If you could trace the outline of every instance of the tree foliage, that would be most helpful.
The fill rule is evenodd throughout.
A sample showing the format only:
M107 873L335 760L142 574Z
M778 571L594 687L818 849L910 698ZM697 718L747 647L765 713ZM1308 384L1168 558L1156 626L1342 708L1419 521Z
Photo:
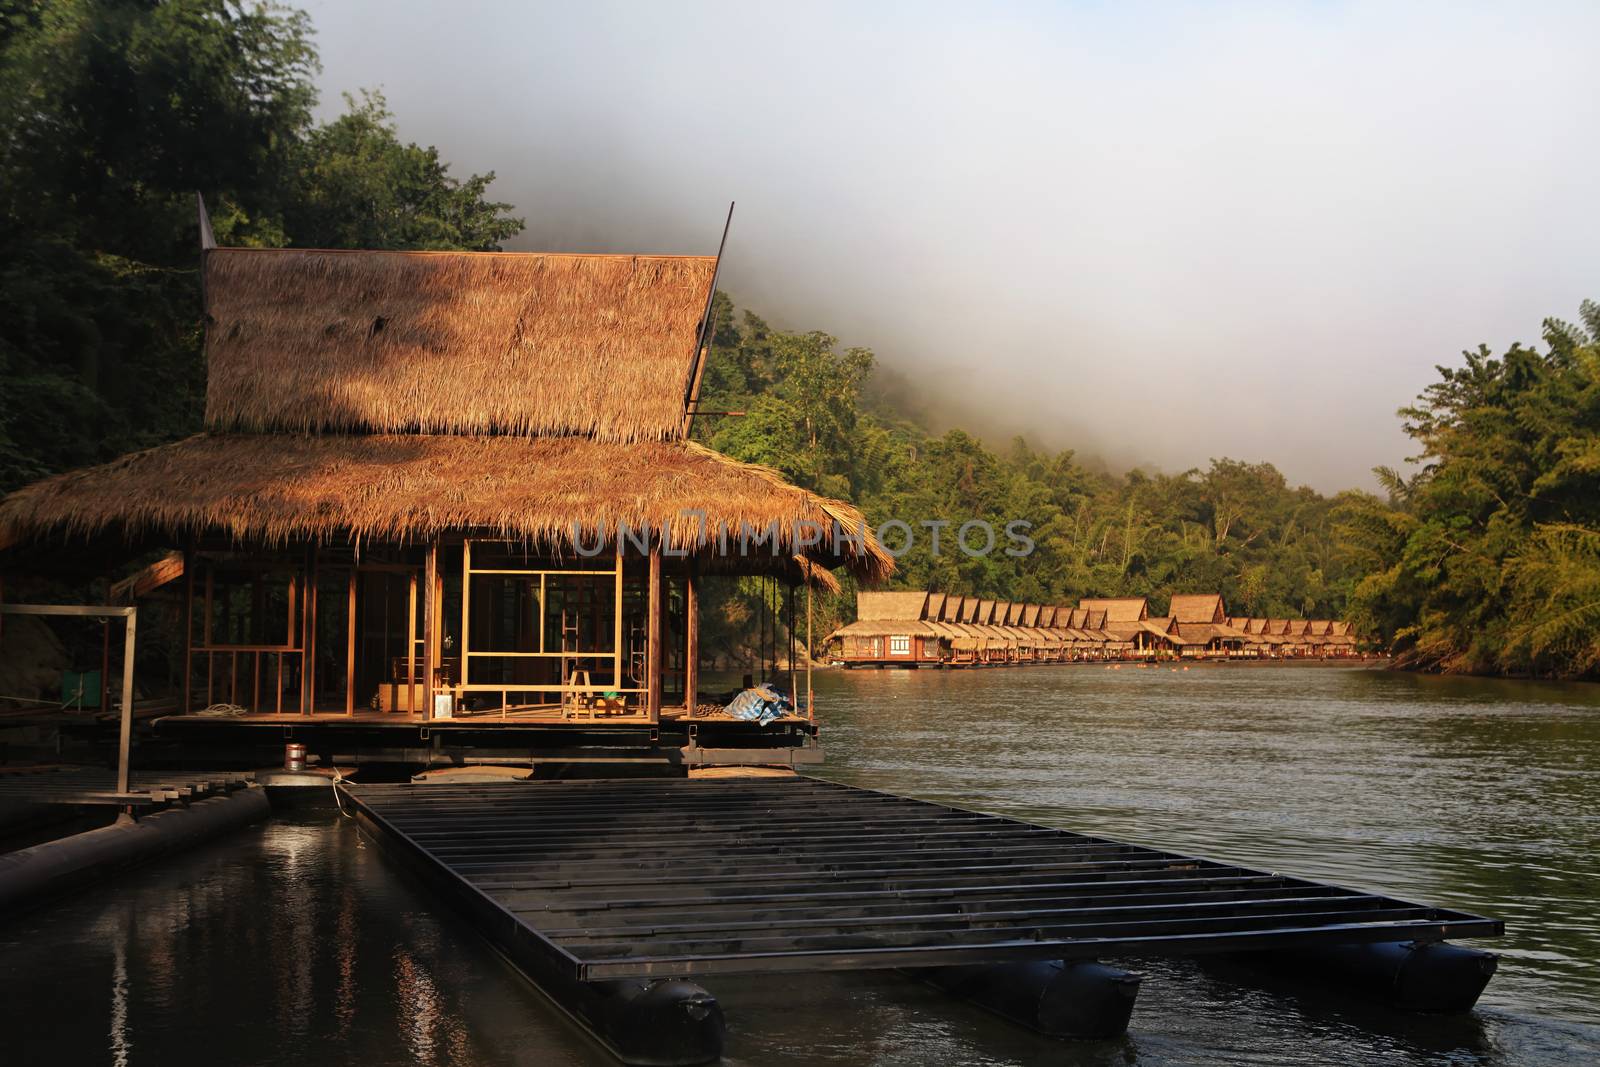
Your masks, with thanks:
M348 112L321 126L312 119L318 63L306 14L270 4L222 0L0 0L0 377L0 492L42 476L178 437L199 428L203 397L195 192L206 195L219 241L238 245L493 249L523 226L484 196L492 174L453 179L435 149L402 143L380 95L350 100Z
M1579 326L1552 319L1544 323L1544 350L1515 344L1498 358L1485 347L1464 353L1461 367L1438 367L1439 379L1401 412L1407 433L1420 444L1419 471L1408 480L1390 471L1379 471L1391 495L1386 505L1370 500L1348 514L1353 541L1361 545L1369 575L1358 585L1352 606L1355 616L1401 652L1404 662L1433 670L1591 676L1600 668L1600 343L1600 305L1584 302Z

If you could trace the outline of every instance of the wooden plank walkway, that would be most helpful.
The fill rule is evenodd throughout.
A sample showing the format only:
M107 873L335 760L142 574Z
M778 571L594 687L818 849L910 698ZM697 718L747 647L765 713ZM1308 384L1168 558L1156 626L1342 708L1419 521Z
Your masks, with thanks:
M1499 921L1343 888L797 776L792 778L342 786L369 828L473 913L492 936L536 948L556 972L581 980L714 974L939 966L1008 960L1177 955L1332 944L1495 936L1504 932Z
M250 785L250 775L237 771L204 772L192 771L135 771L131 773L128 792L117 792L117 773L114 769L52 765L40 767L0 767L0 801L83 806L99 805L149 807L225 794Z

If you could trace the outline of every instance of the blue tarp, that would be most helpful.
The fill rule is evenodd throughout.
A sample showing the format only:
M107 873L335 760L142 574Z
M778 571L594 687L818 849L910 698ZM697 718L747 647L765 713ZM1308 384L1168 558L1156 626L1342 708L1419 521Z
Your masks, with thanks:
M794 705L786 694L772 686L761 686L744 690L729 703L726 710L729 715L736 719L764 724L794 712Z

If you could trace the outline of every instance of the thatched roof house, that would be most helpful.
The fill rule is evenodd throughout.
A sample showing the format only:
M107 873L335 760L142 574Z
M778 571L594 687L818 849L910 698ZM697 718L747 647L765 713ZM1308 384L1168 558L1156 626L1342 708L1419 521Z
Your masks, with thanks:
M1149 617L1146 597L1130 597L1128 598L1084 598L1080 600L1080 607L1092 612L1104 612L1108 623L1114 624L1135 623Z
M599 612L584 570L608 562L617 581L602 610L648 617L654 650L665 624L622 594L630 582L653 604L661 594L663 562L691 588L695 572L726 570L826 583L823 568L842 566L867 584L889 576L894 564L853 506L795 487L773 470L733 460L689 441L704 360L703 334L717 266L713 257L206 248L202 255L207 381L204 430L192 437L36 483L0 500L0 566L34 566L43 553L96 547L96 559L160 548L181 549L198 560L251 559L294 570L301 612L315 595L318 553L351 578L349 616L358 611L357 572L382 565L397 573L446 570L461 587L458 633L465 641L480 586L503 599L506 576L539 566ZM302 657L308 694L314 689L315 613L273 654ZM626 650L620 621L602 648L585 623L588 660L610 659L619 689ZM443 641L444 586L430 578L421 586L419 609ZM494 670L571 696L570 679L545 686L553 660ZM490 553L520 552L522 571L491 565L474 578L471 545L479 540ZM454 670L435 646L425 655L427 686ZM659 702L659 664L640 692ZM572 657L569 652L518 650L521 657ZM477 688L469 678L454 685L463 701ZM352 651L346 674L364 671ZM499 625L484 603L482 625Z
M239 541L426 540L448 530L471 530L553 546L627 526L697 542L701 514L711 535L777 526L782 548L793 547L796 522L828 530L818 562L847 565L866 580L883 578L893 562L869 535L858 551L848 537L833 544L834 523L856 531L863 520L856 508L790 486L775 472L732 460L686 441L699 329L716 261L709 257L315 251L217 248L204 253L207 381L205 433L31 485L0 502L0 550L38 541L97 537L176 541L215 532Z
M1181 595L1171 596L1168 614L1173 617L1180 623L1215 623L1226 624L1227 620L1225 614L1222 595L1218 594Z

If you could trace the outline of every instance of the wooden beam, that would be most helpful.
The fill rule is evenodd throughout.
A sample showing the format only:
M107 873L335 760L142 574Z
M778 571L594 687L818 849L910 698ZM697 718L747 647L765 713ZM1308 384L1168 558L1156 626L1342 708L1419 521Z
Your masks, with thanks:
M685 610L684 695L686 712L692 715L697 705L699 629L698 576L697 560L691 559L686 564L685 585Z
M650 548L646 611L647 617L646 684L646 708L648 720L652 723L658 723L660 718L662 674L662 555L659 543Z

